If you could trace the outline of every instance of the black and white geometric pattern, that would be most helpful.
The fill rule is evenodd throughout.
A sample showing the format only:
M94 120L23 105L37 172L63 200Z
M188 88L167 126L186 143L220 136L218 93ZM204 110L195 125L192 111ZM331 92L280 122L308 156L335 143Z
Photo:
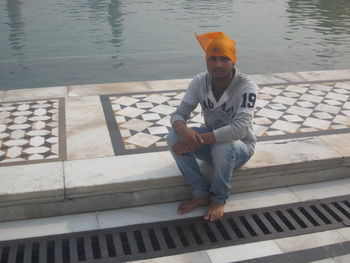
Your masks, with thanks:
M350 128L350 82L335 82L275 85L260 85L254 120L254 133L261 138L272 137L287 138L292 136L306 136L312 133L324 131L331 133L338 130ZM164 148L166 144L165 138L170 128L170 114L175 111L184 95L184 90L175 92L168 92L120 95L108 95L107 101L112 109L114 121L119 133L110 133L112 137L118 134L120 145L114 146L125 150L123 154L127 154L129 149L131 154L134 149L147 149L152 152L158 147ZM204 123L198 106L190 118L189 126L199 126ZM116 154L122 152L115 149Z
M346 129L350 127L350 82L339 82L335 83L307 84L265 87L260 88L254 121L255 123L254 128L256 136L267 136L296 134L328 130Z
M0 103L0 165L18 162L38 160L49 160L59 158L59 99L51 99L49 100L43 100L19 102Z
M169 131L170 126L170 114L175 111L181 100L184 94L183 92L164 92L166 93L146 94L141 94L126 96L113 96L109 97L120 134L124 143L124 147L128 150L132 149L152 147L159 147L166 146L165 138ZM194 111L189 122L189 126L200 126L202 119L200 112L200 108L198 106Z

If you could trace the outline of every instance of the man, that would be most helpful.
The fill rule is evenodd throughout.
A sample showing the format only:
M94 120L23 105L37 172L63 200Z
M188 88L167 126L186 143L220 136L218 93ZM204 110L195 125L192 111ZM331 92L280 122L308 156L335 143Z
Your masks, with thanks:
M214 32L201 35L195 35L206 54L207 72L199 74L192 80L180 105L170 118L173 129L169 134L168 139L169 148L181 172L192 188L193 199L179 204L178 213L183 214L189 212L202 205L209 205L209 209L204 218L210 221L215 221L223 217L224 211L224 206L230 191L230 180L233 174L233 169L240 167L247 162L254 152L256 139L253 133L253 120L254 108L257 95L257 86L244 75L235 69L236 57L235 42L222 32ZM188 128L186 124L191 112L195 109L199 102L201 104L205 125L199 128ZM213 168L213 177L209 179L201 173L196 158L203 160L212 164Z

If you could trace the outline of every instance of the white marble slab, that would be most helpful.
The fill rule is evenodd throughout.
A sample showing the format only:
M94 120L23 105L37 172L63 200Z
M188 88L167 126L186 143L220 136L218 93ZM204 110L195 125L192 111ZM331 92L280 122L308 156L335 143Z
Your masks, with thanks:
M123 96L115 99L113 99L113 104L118 104L126 106L129 106L135 103L141 101L138 99L125 96Z
M312 263L346 263L350 262L350 255L348 254L349 255L345 255L334 257L324 259L315 261L312 261Z
M258 143L256 146L255 154L253 156L249 161L242 169L246 169L287 164L306 162L317 160L321 160L333 158L339 158L342 156L334 150L324 142L317 138L298 138L294 139L275 141L270 141Z
M100 96L94 95L90 95L92 96L87 96L71 97L67 97L65 100L65 106L68 107L81 106L100 105L101 103L101 101Z
M152 91L172 90L176 90L187 89L189 84L190 83L192 79L173 79L172 80L168 80L148 81L147 83L149 87L150 87Z
M96 104L92 105L86 105L78 106L66 105L65 109L66 111L66 124L67 126L76 125L87 125L92 123L97 124L101 124L106 123L104 113L101 104Z
M298 76L299 75L303 78L309 81L315 81L332 80L349 79L350 77L350 70L346 69L348 70L334 70L318 71L314 71L298 72Z
M324 129L328 129L331 124L331 121L326 120L322 120L310 117L306 119L303 124L306 126L308 126L313 128Z
M94 84L88 85L80 85L68 86L68 96L83 96L109 94L121 94L125 93L144 92L151 91L149 87L146 82L121 82L117 83Z
M346 133L342 134L337 134L333 135L321 136L319 138L324 141L331 147L339 153L345 157L350 157L350 135L349 133Z
M301 250L309 249L318 247L323 246L339 243L346 241L336 230L331 230L327 231L303 235L284 238L273 240L277 245L284 253Z
M348 241L350 241L350 229L349 227L345 227L343 228L337 229L337 232L344 238Z
M265 108L263 108L255 114L257 115L255 116L260 116L269 118L278 119L283 115L283 112L278 111Z
M269 87L264 87L258 91L261 93L265 93L273 95L277 95L281 93L283 90L277 88Z
M322 84L311 84L311 89L319 91L322 91L326 93L330 92L332 89L332 85Z
M3 102L15 101L30 100L42 99L53 98L59 98L66 97L67 95L67 88L66 86L63 86L59 87L38 88L28 89L21 89L7 90L3 98Z
M72 160L101 157L114 156L114 152L111 141L110 137L109 132L105 123L98 120L95 122L91 122L80 125L66 126L67 158L68 160Z
M163 257L148 259L133 261L128 261L128 263L165 263L163 262L170 263L211 263L210 259L205 251L201 251L197 252L187 253L176 255Z
M113 148L109 136L109 134L99 96L86 96L84 97L70 97L66 99L66 126L67 156L68 160L98 157L113 156L114 154Z
M207 209L206 207L201 207L187 214L183 215L177 215L177 209L180 202L172 202L170 203L144 206L127 208L115 210L97 212L98 220L100 228L108 228L124 226L137 224L141 224L164 221L181 219L198 216L204 216Z
M257 136L262 136L268 129L268 127L257 125L255 124L253 127L254 135Z
M149 153L128 155L102 158L90 159L65 162L65 180L67 191L71 188L89 186L131 182L139 182L140 186L144 185L145 180L164 178L178 176L177 170L174 163L169 163L166 159L162 157L161 153L156 152L154 153Z
M344 179L325 182L310 184L294 186L290 186L289 189L297 196L300 201L305 201L317 199L328 198L328 197L346 195L350 194L350 178L348 179Z
M254 75L249 75L248 77L257 84L268 84L281 83L285 83L289 82L285 80L274 75L270 74L252 74Z
M121 110L116 112L118 114L126 116L132 118L134 118L145 112L145 110L141 109L139 109L131 107L126 107Z
M284 105L280 103L273 102L268 106L275 110L284 110L288 108Z
M300 126L300 124L297 124L284 121L280 120L277 120L271 127L275 129L282 130L291 133L295 133Z
M244 193L234 194L230 195L227 201L225 208L225 212L230 212L265 207L279 205L291 203L300 201L296 196L289 188L285 187L284 188L280 188L265 190Z
M157 113L170 115L172 113L177 109L174 107L169 106L165 105L159 105L150 110L153 112L156 112Z
M207 250L207 253L212 263L220 263L235 262L263 257L268 256L280 254L282 253L281 249L272 241L263 241L259 242L233 246Z
M0 201L11 200L20 200L24 198L30 199L31 198L53 198L57 200L63 200L64 195L63 172L63 162L48 162L46 163L32 164L12 166L4 166L0 167Z
M287 115L282 117L287 120L289 122L299 122L303 120L303 119L296 115Z
M274 97L276 98L272 100L272 102L285 104L290 105L294 105L297 100L298 99L284 97L278 96L276 97Z
M120 125L121 128L129 129L140 132L145 129L151 126L152 124L152 123L145 120L133 119L130 120Z
M262 99L258 99L256 102L256 107L262 108L266 106L268 103L269 105L269 101L264 100Z
M343 115L338 115L334 118L334 122L346 125L346 126L350 127L350 117L342 116Z
M324 104L321 103L316 106L315 110L319 111L326 112L334 114L338 114L338 112L339 112L341 108L340 107Z
M349 98L349 96L347 95L340 94L332 92L329 92L326 96L326 98L331 99L342 101L346 102Z
M294 114L301 116L307 117L308 116L312 113L313 110L311 109L309 109L297 106L291 106L287 111L287 113Z
M149 134L141 133L141 132L132 136L125 140L125 142L142 147L146 147L145 148L149 147L153 144L160 140L160 137L151 135Z
M288 73L277 73L271 74L274 76L281 79L291 82L302 82L306 80L297 73L290 72L286 72Z
M0 241L11 240L44 236L50 235L54 235L77 232L99 229L98 228L97 218L95 213L86 213L83 214L64 216L47 218L24 220L0 223Z
M303 94L300 98L300 100L303 100L316 103L320 103L323 99L323 97L313 95L309 94Z
M336 83L335 87L339 88L344 89L350 90L350 81L346 81L348 82L342 82Z

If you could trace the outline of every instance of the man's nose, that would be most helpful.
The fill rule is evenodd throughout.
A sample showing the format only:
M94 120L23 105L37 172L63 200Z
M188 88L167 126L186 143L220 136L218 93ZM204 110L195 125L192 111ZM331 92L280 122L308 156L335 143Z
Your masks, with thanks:
M222 66L222 62L220 60L216 60L215 63L216 68L217 67L221 67Z

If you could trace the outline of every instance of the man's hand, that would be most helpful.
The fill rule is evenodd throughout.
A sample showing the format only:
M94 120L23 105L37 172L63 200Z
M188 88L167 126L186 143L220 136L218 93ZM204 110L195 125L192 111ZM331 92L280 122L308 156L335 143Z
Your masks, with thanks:
M185 123L181 121L176 121L173 126L174 129L180 136L182 138L173 145L173 150L177 155L181 155L190 152L192 152L202 144L204 143L204 142L200 134L191 129L187 127Z
M186 127L180 132L181 139L176 142L173 146L174 151L177 155L181 155L190 152L192 152L202 144L204 143L199 133L196 132L191 129Z

